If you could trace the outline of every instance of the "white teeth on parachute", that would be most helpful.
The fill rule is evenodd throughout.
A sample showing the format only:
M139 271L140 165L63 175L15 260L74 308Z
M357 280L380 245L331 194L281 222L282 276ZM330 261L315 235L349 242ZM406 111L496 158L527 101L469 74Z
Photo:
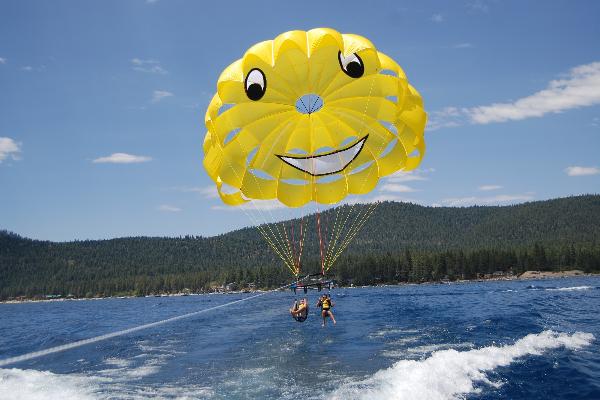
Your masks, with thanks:
M347 148L336 151L332 153L321 155L303 157L293 156L278 156L281 160L293 167L314 176L319 176L332 174L340 172L346 168L358 155L362 149L368 136L366 136L353 145Z

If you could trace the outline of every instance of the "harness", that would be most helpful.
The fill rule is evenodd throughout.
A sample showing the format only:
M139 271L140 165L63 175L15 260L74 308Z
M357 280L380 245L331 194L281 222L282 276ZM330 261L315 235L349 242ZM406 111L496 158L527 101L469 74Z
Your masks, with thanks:
M295 320L298 322L303 322L308 318L308 314L309 308L307 303L305 309L302 314L297 315L293 316L294 320ZM294 309L294 311L298 310L299 306L298 303L296 303Z

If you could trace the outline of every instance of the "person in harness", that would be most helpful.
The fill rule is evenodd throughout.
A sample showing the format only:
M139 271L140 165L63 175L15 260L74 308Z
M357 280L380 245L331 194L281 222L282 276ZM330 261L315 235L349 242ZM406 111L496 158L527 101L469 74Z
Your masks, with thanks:
M306 297L298 302L297 300L295 301L293 306L290 310L290 313L294 319L298 322L303 322L307 319L308 315L308 303Z
M331 310L331 308L335 305L328 294L323 294L319 299L317 306L321 308L321 314L323 319L322 326L324 327L326 323L326 317L330 317L335 326L336 322L334 316Z

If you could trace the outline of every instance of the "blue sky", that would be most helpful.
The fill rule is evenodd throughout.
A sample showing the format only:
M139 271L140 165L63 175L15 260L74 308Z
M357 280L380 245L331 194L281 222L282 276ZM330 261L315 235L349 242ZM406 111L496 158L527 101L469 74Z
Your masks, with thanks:
M405 2L400 1L208 2L175 0L81 1L24 1L0 2L0 227L28 237L53 240L91 239L138 235L165 236L217 234L252 223L244 213L222 208L202 167L203 116L220 72L253 44L292 29L305 30L323 26L368 37L381 51L393 57L403 67L413 85L422 93L430 120L426 133L427 154L418 172L382 181L371 198L412 201L424 205L461 206L476 204L504 204L599 192L600 180L600 1L499 1Z

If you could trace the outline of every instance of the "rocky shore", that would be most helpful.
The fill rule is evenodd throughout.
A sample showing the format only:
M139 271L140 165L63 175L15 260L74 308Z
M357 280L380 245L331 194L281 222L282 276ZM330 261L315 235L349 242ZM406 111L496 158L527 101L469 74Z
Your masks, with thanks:
M578 276L595 275L593 274L587 274L580 270L568 270L564 271L560 271L556 272L552 271L527 271L517 277L520 279L539 279L550 278L573 277Z

